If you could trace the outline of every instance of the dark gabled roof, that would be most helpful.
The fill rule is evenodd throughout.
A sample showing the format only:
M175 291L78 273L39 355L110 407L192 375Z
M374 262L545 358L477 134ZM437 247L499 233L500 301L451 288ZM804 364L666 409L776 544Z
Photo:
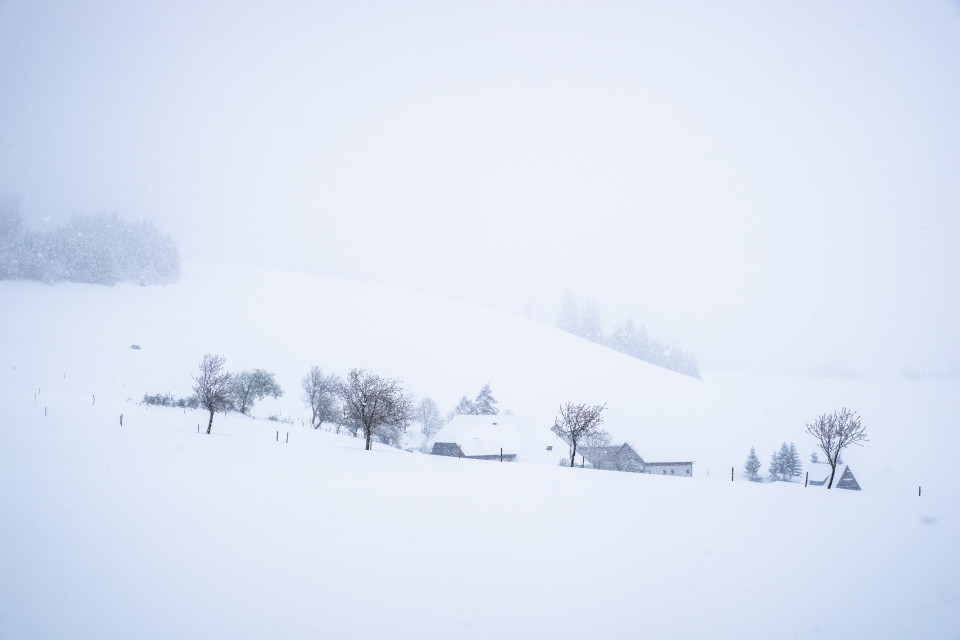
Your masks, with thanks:
M629 444L625 443L620 445L578 448L578 452L596 468L600 469L638 471L642 469L645 464L643 460Z
M849 467L848 465L834 486L836 488L854 490L862 490Z

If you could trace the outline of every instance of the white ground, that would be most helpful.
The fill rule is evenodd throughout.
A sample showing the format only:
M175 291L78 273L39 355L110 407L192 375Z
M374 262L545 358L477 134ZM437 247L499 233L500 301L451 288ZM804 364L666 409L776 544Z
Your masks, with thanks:
M665 372L532 322L407 292L303 275L188 265L182 283L162 288L0 283L0 638L349 637L470 638L477 637L960 638L960 486L951 462L960 442L960 385L957 380L827 380L706 372L702 382ZM556 467L444 459L389 450L361 451L361 441L305 428L297 383L312 363L342 374L355 365L402 379L415 394L432 396L445 410L489 381L502 407L551 422L558 403L568 400L608 403L608 429L650 458L696 459L693 479L662 478ZM751 444L765 461L781 441L795 441L805 458L813 448L803 423L845 404L861 412L872 440L846 456L865 491L824 491L791 484L755 485L739 475ZM188 395L191 375L205 352L224 353L231 369L261 367L274 371L288 395L256 406L256 419L217 415L211 436L196 434L203 413L136 405L146 391ZM289 417L293 424L269 422L270 413Z

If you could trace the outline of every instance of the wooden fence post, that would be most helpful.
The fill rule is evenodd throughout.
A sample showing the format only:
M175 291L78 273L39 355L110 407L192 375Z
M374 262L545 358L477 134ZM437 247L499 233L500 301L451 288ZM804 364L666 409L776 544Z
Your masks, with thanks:
M804 487L806 488L808 483L809 473L810 472L806 472L805 479Z
M500 451L500 462L504 461L503 460L503 449L501 446Z
M277 431L276 434L276 441L279 442L279 431Z
M731 467L731 480L733 483L734 479L734 467Z
M922 496L922 486L918 486L918 497Z
M289 443L289 432L286 432L286 438L285 443Z

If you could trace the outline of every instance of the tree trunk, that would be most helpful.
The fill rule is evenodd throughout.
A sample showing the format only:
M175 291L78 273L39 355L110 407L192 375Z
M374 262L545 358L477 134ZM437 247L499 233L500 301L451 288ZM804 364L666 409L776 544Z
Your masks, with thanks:
M212 424L214 416L214 411L210 409L210 414L207 431L205 432L210 435L212 428Z
M837 456L832 459L827 458L830 460L831 470L830 478L828 484L828 489L831 489L833 482L837 463L836 461L839 457L839 451Z
M365 428L365 450L368 451L372 449L372 429Z
M571 468L575 466L576 447L576 441L573 441L572 448L571 459L570 464Z

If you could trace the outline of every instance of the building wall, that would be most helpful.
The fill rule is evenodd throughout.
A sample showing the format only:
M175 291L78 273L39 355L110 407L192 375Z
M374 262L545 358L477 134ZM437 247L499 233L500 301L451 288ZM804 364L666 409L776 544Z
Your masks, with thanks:
M654 464L647 463L645 473L656 475L662 475L688 477L692 477L692 462L682 463Z
M434 455L438 455L455 457L459 457L460 452L459 447L456 443L444 443L438 442L433 445L431 453Z

